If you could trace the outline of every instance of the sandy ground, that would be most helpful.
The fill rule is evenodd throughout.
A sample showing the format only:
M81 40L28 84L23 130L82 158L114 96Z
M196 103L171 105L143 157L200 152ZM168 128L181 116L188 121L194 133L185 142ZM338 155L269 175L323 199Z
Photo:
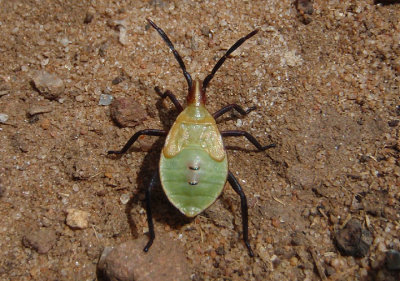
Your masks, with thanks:
M107 150L120 148L134 132L144 128L168 129L177 115L171 102L160 103L153 86L172 90L183 103L187 85L177 63L165 44L144 19L150 18L166 31L185 61L188 70L194 77L203 78L229 46L256 27L261 31L232 55L213 79L208 90L208 108L211 113L232 102L246 107L257 106L257 110L244 117L231 113L219 120L220 130L237 129L248 131L264 144L276 143L277 147L260 153L244 139L226 138L230 168L242 185L248 197L250 238L256 257L250 258L241 239L240 199L228 185L219 200L206 211L193 220L186 219L169 204L159 187L153 199L156 234L168 236L185 253L191 272L189 280L399 280L399 271L388 271L384 261L387 250L399 250L400 150L400 5L382 5L369 1L313 1L313 14L307 14L307 9L297 9L295 1L66 1L2 0L0 4L0 112L5 118L0 126L0 280L96 280L96 264L103 248L143 237L148 230L144 207L144 191L151 172L156 169L163 140L148 136L121 158L107 157ZM366 257L343 256L336 246L334 236L351 218L359 219L364 230L372 235ZM110 107L99 105L100 94L133 99L146 113L145 119L134 127L119 128L110 118ZM60 78L64 86L57 97L50 99L39 93L32 81L41 69ZM88 212L87 225L75 230L66 224L67 210L72 208ZM38 234L37 245L29 245L32 234Z

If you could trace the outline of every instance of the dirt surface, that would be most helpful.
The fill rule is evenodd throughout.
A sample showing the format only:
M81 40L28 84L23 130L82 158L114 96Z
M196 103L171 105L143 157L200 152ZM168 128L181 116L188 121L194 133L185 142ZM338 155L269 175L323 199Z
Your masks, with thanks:
M169 235L186 254L191 273L190 280L399 280L399 271L389 271L384 263L387 250L399 250L400 172L400 4L379 5L371 1L315 1L311 5L305 1L237 1L38 1L0 1L0 113L2 117L0 127L0 280L95 280L98 260L104 247L117 245L145 235L148 230L144 206L144 191L151 172L156 169L163 138L145 137L121 158L108 157L106 152L111 149L120 149L134 132L145 128L168 129L176 117L172 102L161 102L153 86L171 89L183 103L188 87L175 59L155 30L144 20L149 17L167 32L194 77L204 78L231 44L257 27L260 31L229 58L212 81L208 90L208 108L212 113L229 103L258 107L246 117L228 114L218 120L221 130L236 129L250 131L262 144L275 143L278 147L259 153L243 138L226 138L230 169L240 181L249 201L249 233L256 257L250 258L241 239L240 199L228 185L220 199L206 211L192 220L186 219L168 203L160 188L156 190L153 201L156 234ZM373 236L365 257L343 256L335 243L335 234L351 219L358 219L363 229ZM144 120L132 127L120 128L110 118L110 106L99 105L101 95L132 99L147 112ZM55 80L48 88L57 95L41 94L33 80L40 71L47 71ZM67 212L71 208L89 215L79 218L79 229L66 224Z

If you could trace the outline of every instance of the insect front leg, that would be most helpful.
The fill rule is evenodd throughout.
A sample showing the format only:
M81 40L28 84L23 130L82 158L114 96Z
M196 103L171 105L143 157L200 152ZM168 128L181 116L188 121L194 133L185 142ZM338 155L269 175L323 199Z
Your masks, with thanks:
M213 114L213 118L215 119L221 116L227 112L233 109L234 109L243 115L246 115L252 111L256 109L256 107L254 106L250 107L246 110L245 110L240 106L236 104L230 104L226 106L219 110L214 113Z
M163 94L159 87L155 87L154 90L159 94L162 99L164 99L167 97L169 97L171 101L175 106L178 112L179 113L183 111L183 107L182 106L174 94L169 90L166 90Z
M276 147L276 144L271 144L264 146L263 146L249 133L245 131L237 130L231 130L229 131L222 131L221 133L222 137L236 136L234 137L242 136L246 137L258 150L263 151L270 148L275 147Z
M139 137L139 136L143 135L156 136L166 136L168 132L164 130L154 129L147 129L136 132L132 137L131 137L121 150L117 151L112 151L114 150L108 151L108 154L123 154L127 152L128 150Z
M146 190L146 210L149 233L150 238L148 242L144 248L144 252L148 252L149 249L153 243L155 236L154 226L152 217L151 206L151 193L152 189L156 183L157 181L158 176L158 172L157 171L153 174L147 189Z
M239 183L232 173L228 170L228 177L227 179L230 184L236 193L240 196L241 202L242 219L243 233L243 239L249 252L249 255L253 258L254 254L251 248L248 237L248 211L247 200L245 195Z

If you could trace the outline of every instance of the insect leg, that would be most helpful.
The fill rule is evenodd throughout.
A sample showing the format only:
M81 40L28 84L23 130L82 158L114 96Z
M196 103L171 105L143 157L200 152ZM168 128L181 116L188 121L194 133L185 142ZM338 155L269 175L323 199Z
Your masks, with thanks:
M226 106L219 110L214 113L213 114L213 118L216 119L232 109L234 109L243 115L246 115L252 111L256 109L256 107L254 106L250 107L246 110L245 110L240 106L236 104L230 104Z
M228 131L222 131L221 133L222 137L226 137L233 136L237 137L238 136L243 136L247 138L253 145L257 147L257 149L263 151L270 148L275 147L276 147L276 144L271 144L264 146L263 146L249 133L245 131L235 130L232 130Z
M175 106L179 113L182 112L183 108L182 106L174 94L169 90L166 90L163 94L161 91L159 87L154 87L155 91L160 95L162 99L166 99L164 98L169 97L171 101Z
M249 252L249 255L253 258L254 254L251 248L248 237L248 211L247 200L245 195L239 183L232 173L229 170L228 174L228 178L227 179L230 184L236 193L240 196L241 202L242 219L243 233L243 239Z
M151 206L151 191L157 181L158 173L156 170L152 176L150 182L146 191L146 210L149 233L150 238L143 250L144 252L148 252L149 249L153 243L153 242L155 238L154 226L152 217Z
M166 136L168 132L164 130L154 129L146 129L137 132L131 137L121 150L117 151L108 151L108 154L124 154L141 135L158 136Z

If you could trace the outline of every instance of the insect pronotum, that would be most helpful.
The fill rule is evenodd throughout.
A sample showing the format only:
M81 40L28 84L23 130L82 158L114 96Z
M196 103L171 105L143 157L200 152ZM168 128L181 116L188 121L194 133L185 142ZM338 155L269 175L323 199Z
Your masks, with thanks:
M248 237L248 210L246 197L238 181L228 169L227 155L221 138L232 136L242 136L248 139L258 150L263 151L276 145L274 144L263 146L248 132L239 130L219 131L216 125L216 119L225 113L234 109L244 116L256 108L252 106L246 110L236 104L230 104L210 115L205 107L207 86L229 55L243 43L257 33L257 29L240 39L221 57L212 70L202 82L197 79L193 81L191 75L187 72L184 62L165 32L149 19L146 20L156 30L172 51L181 68L188 85L187 105L184 109L173 93L167 89L163 94L159 88L155 87L156 92L164 99L168 97L175 106L179 114L176 120L169 131L154 129L147 129L136 132L120 151L108 151L109 154L124 154L141 135L160 136L167 136L161 153L158 171L154 172L146 191L146 211L150 238L144 249L147 253L155 238L151 207L151 192L159 177L163 189L168 199L180 212L189 217L194 217L214 203L221 193L227 180L241 199L243 238L250 256L254 256Z

